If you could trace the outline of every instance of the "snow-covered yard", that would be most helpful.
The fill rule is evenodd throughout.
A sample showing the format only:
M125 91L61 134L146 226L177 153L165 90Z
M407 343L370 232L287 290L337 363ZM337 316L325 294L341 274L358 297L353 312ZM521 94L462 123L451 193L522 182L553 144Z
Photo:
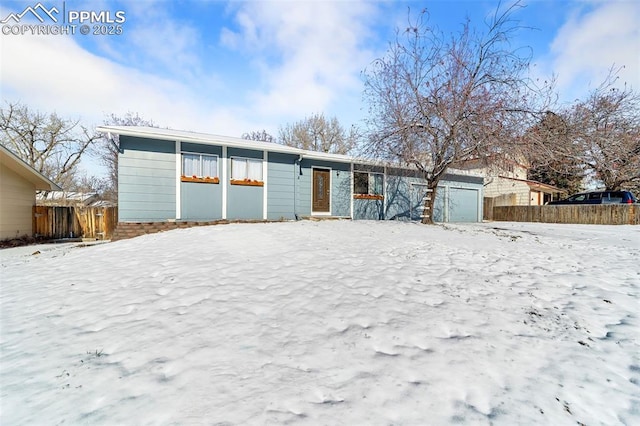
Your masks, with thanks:
M90 247L61 246L38 253L13 249L1 250L0 425L69 424L311 424L348 425L499 424L608 425L640 423L640 227L497 223L437 226L390 222L331 221L217 226L180 230Z

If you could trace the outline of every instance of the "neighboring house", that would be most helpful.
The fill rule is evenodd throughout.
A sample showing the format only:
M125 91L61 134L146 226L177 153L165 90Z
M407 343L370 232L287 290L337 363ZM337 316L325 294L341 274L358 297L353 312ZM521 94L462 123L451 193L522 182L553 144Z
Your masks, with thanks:
M53 191L49 192L44 192L37 194L36 203L39 206L55 206L92 207L110 207L115 205L115 203L101 199L99 194L95 192L58 191Z
M4 146L0 144L0 240L16 238L33 235L33 207L36 203L36 191L63 190L60 187L27 164Z
M486 159L474 159L465 161L456 165L459 169L470 171L485 178L484 191L484 197L494 199L493 206L534 206L543 205L567 192L551 185L527 179L528 166L522 161L516 161L500 156L493 156Z
M118 206L119 222L205 221L224 219L233 220L289 220L309 216L343 217L357 219L392 219L417 220L421 218L426 181L416 176L416 172L403 168L394 168L359 160L349 156L308 151L278 144L205 134L146 127L103 126L96 129L103 133L119 135ZM448 222L476 222L482 220L483 177L452 174L445 176L437 192L434 220Z

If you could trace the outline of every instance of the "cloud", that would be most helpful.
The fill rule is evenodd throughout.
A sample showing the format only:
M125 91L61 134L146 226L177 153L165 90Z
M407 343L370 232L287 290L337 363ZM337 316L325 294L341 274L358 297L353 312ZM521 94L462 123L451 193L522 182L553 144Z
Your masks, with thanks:
M61 116L80 120L87 126L100 125L108 114L124 115L128 111L136 112L161 126L235 136L253 128L255 121L246 120L246 111L234 109L226 106L206 103L206 96L199 96L187 85L173 79L159 76L116 63L86 51L71 37L48 37L23 35L12 37L2 37L2 58L0 73L2 77L2 102L20 102L35 110L43 112L56 112ZM90 173L104 173L95 163L87 159Z
M583 96L588 90L593 89L603 82L611 66L624 67L619 74L620 82L626 82L636 90L640 89L640 7L640 3L629 1L609 1L605 2L597 2L593 8L586 11L576 10L558 32L552 44L548 67L555 71L558 77L559 90L569 100Z
M343 118L358 112L361 92L360 71L373 57L366 46L369 29L368 22L376 13L376 4L355 2L320 2L232 3L227 6L226 18L233 17L238 26L233 29L221 29L213 14L207 24L199 26L160 7L160 3L147 1L127 5L124 35L116 38L13 36L2 38L2 83L4 100L19 101L44 111L54 111L70 117L80 117L88 124L99 124L108 113L122 114L128 111L137 112L161 125L177 128L233 135L260 128L276 134L278 126L315 112L323 112ZM115 4L104 2L99 7L116 10ZM222 46L211 46L211 35Z
M373 59L373 52L367 48L366 41L372 36L368 24L376 17L376 4L361 2L249 2L241 5L235 15L236 29L225 28L221 34L221 43L230 48L245 50L253 58L252 63L259 69L262 82L257 89L251 91L250 99L257 114L268 116L280 115L301 118L305 115L339 108L338 101L348 93L355 95L357 99L363 88L359 77L361 70Z
M3 56L10 59L3 62L1 66L3 85L11 91L12 97L29 105L53 109L64 114L81 114L95 120L99 108L106 112L121 110L124 105L136 106L137 100L144 100L144 105L152 105L166 100L168 96L181 92L183 88L174 82L139 72L133 69L121 66L85 51L71 37L49 37L23 35L12 37L7 37L2 41Z
M198 46L202 44L201 36L194 26L171 15L167 9L151 2L139 2L129 11L135 18L128 27L126 36L129 49L128 61L136 63L138 68L163 72L184 79L196 80L202 71L202 62L199 56Z

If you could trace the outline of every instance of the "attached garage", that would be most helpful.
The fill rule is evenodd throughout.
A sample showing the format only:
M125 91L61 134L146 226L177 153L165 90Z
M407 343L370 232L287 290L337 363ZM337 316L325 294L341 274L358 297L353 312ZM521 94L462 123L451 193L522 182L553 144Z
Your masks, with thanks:
M448 222L478 222L482 216L482 213L479 209L482 199L480 190L475 188L470 188L450 187L449 190Z
M433 216L435 222L456 222L460 223L469 222L481 222L483 215L482 209L483 205L483 177L450 173L445 175L445 177L439 184L436 195Z
M424 198L432 196L427 190L427 182L414 171L396 168L355 165L354 178L354 207L353 218L376 220L382 219L399 220L421 220L424 213ZM478 222L482 219L483 177L465 174L447 173L439 183L435 197L433 217L435 222ZM359 188L358 182L363 170L368 170L369 194L359 195L364 191Z

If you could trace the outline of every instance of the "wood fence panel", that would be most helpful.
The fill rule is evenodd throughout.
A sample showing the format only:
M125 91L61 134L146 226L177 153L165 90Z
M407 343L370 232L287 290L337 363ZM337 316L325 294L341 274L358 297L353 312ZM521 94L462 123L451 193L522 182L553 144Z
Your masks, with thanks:
M486 197L484 197L483 202L483 220L487 220L491 221L495 219L493 219L494 204L495 206L494 198Z
M532 222L555 223L623 225L627 224L640 225L640 206L632 204L611 204L609 205L571 205L549 206L499 206L493 208L493 221Z
M34 206L33 211L33 232L37 238L50 239L77 238L100 239L110 239L117 224L117 207L80 207Z

